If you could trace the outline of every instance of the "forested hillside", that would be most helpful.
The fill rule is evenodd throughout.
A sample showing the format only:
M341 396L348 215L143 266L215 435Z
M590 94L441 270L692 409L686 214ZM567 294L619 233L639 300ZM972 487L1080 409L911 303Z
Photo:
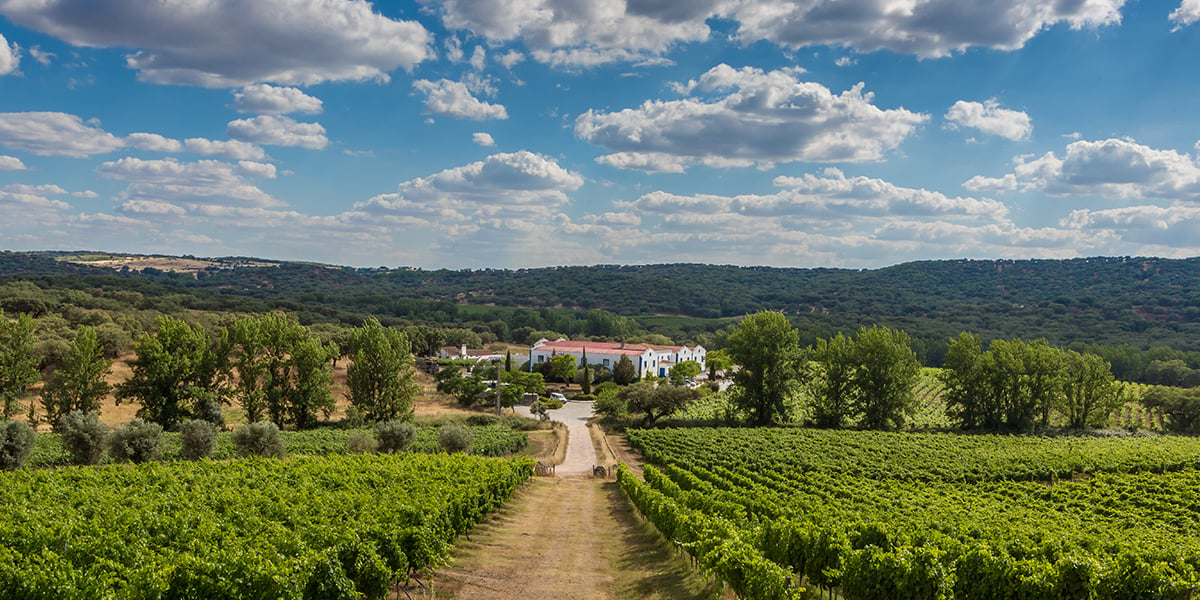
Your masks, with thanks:
M303 323L357 324L372 314L384 322L489 327L497 338L521 342L514 330L614 337L657 332L673 339L720 344L723 329L744 314L767 309L785 311L808 341L876 322L907 331L925 362L938 363L945 341L966 329L985 338L1045 338L1053 344L1128 344L1139 349L1160 346L1191 351L1200 345L1200 260L1116 257L1064 260L924 261L875 270L795 269L684 264L493 270L358 269L315 264L261 261L272 266L234 268L246 259L219 259L216 266L192 272L122 271L64 260L76 254L4 252L0 258L0 306L10 312L47 312L55 302L70 302L68 291L104 290L106 309L126 305L169 313L184 310L258 312L279 309L295 312ZM55 294L40 297L27 287L14 291L11 283L20 279ZM612 314L634 319L613 321Z

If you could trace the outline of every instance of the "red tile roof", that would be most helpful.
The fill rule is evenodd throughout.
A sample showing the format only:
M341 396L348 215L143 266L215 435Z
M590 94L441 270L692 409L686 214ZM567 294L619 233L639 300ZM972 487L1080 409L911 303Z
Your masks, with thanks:
M581 353L585 351L601 354L615 354L640 355L648 349L677 351L678 347L668 346L658 346L643 344L623 344L616 342L601 342L568 340L547 342L534 349Z

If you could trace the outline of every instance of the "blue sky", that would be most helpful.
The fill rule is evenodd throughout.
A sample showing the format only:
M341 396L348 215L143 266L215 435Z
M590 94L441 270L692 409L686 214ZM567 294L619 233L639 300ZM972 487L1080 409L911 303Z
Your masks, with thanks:
M683 262L781 266L869 268L922 259L1067 257L1105 255L1194 256L1200 254L1200 71L1200 0L1008 0L425 0L371 3L345 0L0 0L0 247L7 249L84 249L207 256L241 255L365 266L460 268Z

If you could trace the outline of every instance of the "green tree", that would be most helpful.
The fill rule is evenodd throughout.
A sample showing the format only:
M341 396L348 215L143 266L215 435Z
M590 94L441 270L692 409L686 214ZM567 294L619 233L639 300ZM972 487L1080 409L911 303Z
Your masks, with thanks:
M20 399L28 386L39 380L41 375L38 369L38 360L33 352L35 324L33 318L24 313L18 315L16 319L10 320L0 308L0 402L3 410L0 417L7 420L21 411Z
M691 360L679 362L672 367L669 374L670 380L674 385L679 386L683 385L684 381L700 374L703 370L698 362Z
M705 353L705 361L708 372L709 380L718 380L720 372L727 371L733 364L728 354L725 350L716 350Z
M1065 375L1063 381L1063 413L1067 416L1069 426L1080 429L1091 426L1103 426L1113 411L1124 402L1122 386L1115 381L1109 363L1098 355L1067 351L1064 357Z
M614 383L624 386L628 385L637 379L637 372L632 362L627 355L622 354L613 368L612 374Z
M111 389L105 378L111 371L112 361L105 358L104 349L93 328L85 326L80 328L61 365L53 374L42 391L41 400L46 418L55 428L62 417L74 410L85 412L98 412L102 401Z
M984 353L979 336L963 331L957 339L951 340L939 377L945 388L944 397L948 417L964 429L986 428L995 429L1003 423L1003 410L994 381L990 355Z
M581 362L582 366L581 392L584 394L591 394L591 373L590 368L587 362L586 350L584 350Z
M632 384L622 389L618 395L618 399L624 402L629 412L644 414L644 424L649 427L660 419L673 413L700 397L697 390L664 385L659 385L659 381L652 379L646 379Z
M265 393L263 386L266 374L266 364L263 358L264 336L260 319L248 317L239 319L232 324L232 338L234 342L231 353L231 363L238 373L235 390L236 398L243 409L247 422L254 423L264 420L266 408Z
M994 340L988 350L994 367L993 382L1000 394L1000 399L1004 412L1004 424L1009 428L1022 431L1031 429L1040 421L1043 427L1048 425L1050 409L1057 403L1062 383L1062 352L1050 346L1043 340L1028 342L1018 339L1010 341Z
M748 414L752 423L759 426L768 425L777 419L784 420L788 418L786 401L796 388L799 380L801 352L798 342L798 332L792 328L783 313L767 311L747 316L739 324L738 329L729 336L729 354L734 363L741 367L733 376L737 388L732 400Z
M437 373L437 390L454 396L460 405L467 407L474 405L479 399L479 395L489 389L477 372L465 377L457 367L447 367Z
M1170 431L1193 433L1200 432L1200 388L1193 388L1189 389L1163 386L1153 386L1143 394L1142 403L1148 409L1161 411L1168 417L1164 424Z
M264 415L276 424L292 424L299 428L315 426L317 411L331 412L335 406L331 392L332 362L341 353L333 342L323 344L314 333L282 314L273 313L256 317L247 317L242 320L254 322L235 323L234 361L239 371L238 387L239 399L247 410L248 422L258 422ZM255 419L250 421L251 407Z
M376 319L371 318L361 327L354 330L351 336L350 349L352 361L347 371L347 384L349 388L351 404L366 414L368 418L377 421L398 419L410 420L412 416L412 402L417 392L414 363L407 336L397 329L385 328Z
M333 343L323 344L316 338L306 334L293 347L290 358L291 376L288 409L288 421L300 429L307 429L316 425L316 413L319 409L327 419L336 406L331 392L332 380L332 362L339 354L338 348Z
M854 342L839 332L836 337L827 340L819 339L814 347L812 358L817 370L811 384L813 419L818 426L835 428L845 426L854 415L854 408L857 404L858 389L852 384L857 365Z
M514 385L521 387L525 392L538 394L545 396L546 390L544 377L541 373L520 371L512 371L507 373L503 376L505 381Z
M215 366L219 364L219 353L202 327L198 325L191 326L177 318L166 316L157 319L157 332L142 336L136 347L137 358L130 362L133 372L128 380L116 387L117 403L132 401L141 404L136 416L171 430L182 420L200 413L198 403L209 394L219 394L221 390L213 389Z
M884 327L861 328L854 342L854 354L856 367L850 379L857 392L854 397L857 411L861 416L860 426L870 429L896 430L903 426L907 417L914 412L913 386L920 371L920 366L910 345L910 338L905 332Z
M524 387L516 383L508 383L500 386L499 396L501 408L511 408L521 402L526 391Z
M555 379L560 380L564 383L570 383L576 373L576 360L572 355L566 354L558 354L551 356L550 367L551 377Z

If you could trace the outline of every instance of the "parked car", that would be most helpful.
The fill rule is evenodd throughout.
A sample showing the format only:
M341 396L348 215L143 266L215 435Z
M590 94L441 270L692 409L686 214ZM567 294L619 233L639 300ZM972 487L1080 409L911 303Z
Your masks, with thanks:
M555 401L566 403L567 399L562 393L554 392L550 394L550 400Z

